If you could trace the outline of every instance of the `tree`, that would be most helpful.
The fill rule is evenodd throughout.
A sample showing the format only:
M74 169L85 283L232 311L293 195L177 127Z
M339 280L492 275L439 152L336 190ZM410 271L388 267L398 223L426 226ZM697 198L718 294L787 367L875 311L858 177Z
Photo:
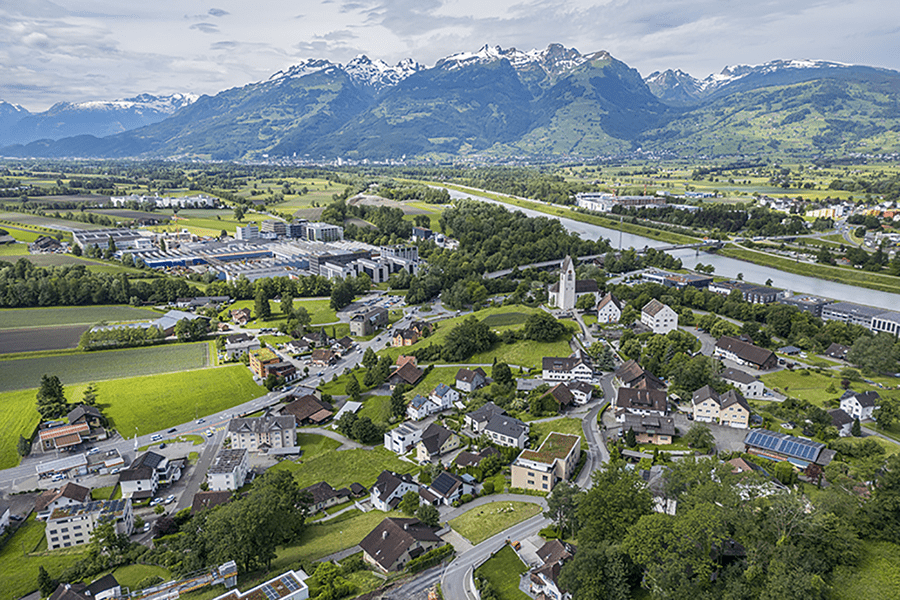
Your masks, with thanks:
M282 291L281 296L281 312L287 317L292 316L293 312L293 297L291 293L286 291Z
M853 344L847 356L847 360L861 368L865 373L876 374L893 373L897 372L898 361L894 338L890 333L882 332L873 337L864 336L857 339Z
M524 329L526 338L541 342L551 342L556 340L562 336L566 331L565 326L551 315L544 311L539 311L529 316L526 321Z
M59 584L56 580L52 579L49 574L43 566L39 566L37 581L38 586L42 597L48 597L53 594Z
M577 529L577 517L578 503L582 493L576 486L566 481L560 481L553 489L547 498L548 508L545 512L545 516L553 521L562 536L567 537L574 534Z
M620 550L618 546L605 542L596 547L588 547L580 546L575 556L563 565L559 578L560 586L569 591L577 600L629 600L633 597L631 590L635 576L635 569L629 557Z
M24 437L25 436L20 435L17 444L17 453L22 457L26 456L30 453L31 445L31 441Z
M512 372L507 364L502 362L497 362L492 369L492 377L496 383L502 386L510 386L513 382Z
M403 496L398 506L399 509L405 514L411 516L415 514L420 504L420 495L415 491L408 491Z
M579 528L576 534L580 547L595 547L607 540L612 541L621 539L629 527L638 521L642 516L650 514L653 509L653 500L650 492L637 472L627 468L623 460L616 460L608 463L592 474L593 485L581 498L578 504L577 517Z
M359 382L353 374L350 374L349 379L346 385L345 389L345 393L354 401L358 401L361 391Z
M89 406L94 406L96 403L96 395L97 389L95 383L89 383L85 389L83 393L82 403Z
M415 511L415 516L424 524L431 527L437 527L439 524L440 514L437 508L430 504L423 504Z
M264 381L264 385L268 391L272 391L280 385L279 377L274 373L269 373Z
M575 308L584 311L590 310L594 308L596 304L596 298L591 294L585 294L576 300Z
M881 400L881 404L878 408L874 410L873 415L879 427L883 429L889 427L898 420L900 420L900 404L894 398L884 397Z
M372 348L368 347L364 353L361 361L363 365L366 369L372 369L376 365L378 361L378 357Z
M242 221L246 212L246 208L242 205L238 204L239 205L235 205L234 211L234 217L238 222Z
M633 428L629 428L625 435L625 444L630 448L634 448L637 444L636 435Z
M706 452L712 452L715 448L715 438L709 427L701 423L694 423L683 437L683 441L687 443L692 448L696 448Z
M861 437L862 435L861 427L860 423L859 418L855 418L851 427L851 435L855 437Z
M353 302L356 292L352 283L348 279L344 279L334 286L331 294L330 307L335 310L341 310Z
M271 309L269 300L263 288L261 286L255 296L255 318L259 320L268 320L271 316Z
M391 414L395 417L403 417L406 412L406 401L404 395L408 388L407 384L401 383L394 387L391 397Z
M66 411L66 399L64 395L63 387L58 377L54 375L50 376L45 374L42 377L39 389L36 396L37 400L37 409L43 419L50 419L62 416Z

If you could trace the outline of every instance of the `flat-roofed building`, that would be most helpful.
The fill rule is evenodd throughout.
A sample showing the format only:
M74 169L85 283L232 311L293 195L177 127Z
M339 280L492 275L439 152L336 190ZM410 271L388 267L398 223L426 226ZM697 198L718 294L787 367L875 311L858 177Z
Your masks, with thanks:
M307 238L310 241L331 242L343 240L343 228L339 226L326 223L316 222L312 222L307 224L306 228Z
M546 492L550 492L557 482L570 479L573 475L580 456L580 436L551 432L537 450L523 450L511 466L511 484L513 488Z
M872 330L877 333L881 332L885 332L897 337L900 333L900 312L891 311L882 313L874 317L872 321Z
M821 317L823 309L827 305L832 301L817 297L808 295L792 295L794 296L783 297L778 300L779 303L799 308L801 311L808 312L817 317Z
M247 449L221 448L207 471L207 480L210 490L214 491L235 490L243 486L249 470L249 457Z
M846 302L836 302L823 307L821 316L823 320L836 320L859 325L871 330L874 318L884 313L883 309L876 308L863 305Z
M117 533L128 535L132 534L134 521L131 500L127 499L88 502L84 504L67 506L54 510L48 518L45 533L48 550L54 550L84 544L90 541L91 534L98 525L105 522L112 522Z

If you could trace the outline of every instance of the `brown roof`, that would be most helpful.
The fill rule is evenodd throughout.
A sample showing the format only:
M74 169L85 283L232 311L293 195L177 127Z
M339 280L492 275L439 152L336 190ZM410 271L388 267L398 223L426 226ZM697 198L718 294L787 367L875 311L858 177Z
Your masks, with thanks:
M642 312L646 313L652 316L657 316L655 315L668 306L656 299L652 299L643 307Z
M308 492L312 497L312 503L313 505L325 502L335 497L345 497L349 495L349 491L345 487L338 491L334 490L332 486L326 482L322 481L302 489L301 492Z
M309 417L309 420L314 423L321 423L325 421L333 415L333 411L326 409L322 409Z
M647 389L654 389L658 390L665 389L666 385L658 378L651 373L643 369L635 360L631 359L622 364L615 372L615 376L627 386L636 388Z
M311 360L318 362L329 362L333 359L335 355L333 351L329 349L314 349L311 355Z
M392 373L391 378L397 378L409 384L414 384L420 380L423 374L423 371L411 363L408 362Z
M45 491L36 498L35 503L35 511L41 512L54 501L59 498L64 497L83 503L90 501L91 497L91 489L72 483L66 483L63 487Z
M771 351L733 337L724 336L716 342L716 347L731 352L743 360L755 365L763 365L775 357L774 353Z
M386 570L390 570L401 556L419 542L440 544L444 541L435 534L438 528L426 526L417 519L413 518L389 518L385 519L362 540L359 545L373 560Z
M191 514L197 513L201 510L214 508L216 506L229 502L233 493L229 491L200 491L194 495L191 510Z
M399 355L395 363L397 367L401 367L408 363L410 363L417 367L417 360L415 356L407 355Z
M552 540L545 543L541 548L537 550L537 554L544 564L557 562L561 560L565 561L574 556L576 550L575 546L559 540Z
M55 438L55 444L57 448L60 448L68 446L73 446L79 444L82 440L81 436L77 433L70 434Z
M42 441L59 438L75 434L86 433L90 433L90 427L85 423L79 423L72 425L66 425L43 429L39 433L40 440Z
M486 381L487 375L480 366L473 370L466 368L460 368L457 373L456 378L457 381L462 381L468 383L473 383L477 375Z
M574 397L571 392L565 384L559 383L546 392L543 396L551 395L561 407L572 405L574 402Z
M308 419L320 411L330 409L327 405L312 394L308 394L298 398L281 408L282 414L294 416L298 424Z
M612 303L614 305L620 310L622 309L622 302L616 297L611 293L607 293L600 301L597 306L598 311L603 308L608 304Z
M646 410L653 410L665 413L667 409L667 393L661 390L645 389L636 389L623 387L618 390L615 406L617 410L625 409Z

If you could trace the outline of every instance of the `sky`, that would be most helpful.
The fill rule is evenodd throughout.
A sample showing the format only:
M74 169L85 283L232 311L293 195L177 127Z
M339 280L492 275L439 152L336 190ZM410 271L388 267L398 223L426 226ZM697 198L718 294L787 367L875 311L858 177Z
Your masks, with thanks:
M473 52L485 44L528 50L558 43L586 54L604 49L645 76L657 70L680 69L700 79L734 64L758 64L777 59L816 59L900 69L900 3L896 0L605 0L257 0L153 0L146 2L114 0L0 0L0 98L37 113L55 103L122 99L142 93L160 94L183 93L209 94L261 80L306 58L322 58L345 63L360 53L392 64L409 57L431 67L438 59L459 52Z

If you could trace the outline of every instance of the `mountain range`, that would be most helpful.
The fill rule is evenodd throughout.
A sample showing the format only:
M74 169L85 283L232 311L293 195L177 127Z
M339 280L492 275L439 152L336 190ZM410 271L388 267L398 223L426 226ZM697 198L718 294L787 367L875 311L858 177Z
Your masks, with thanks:
M685 155L879 153L900 152L900 71L812 60L780 60L758 65L734 65L702 80L676 69L644 76L604 51L587 54L554 43L543 50L522 51L486 45L477 51L450 55L429 68L409 58L394 65L360 55L344 65L321 59L309 59L260 81L199 98L188 94L161 97L144 95L122 101L57 104L44 113L31 114L20 107L0 101L0 156L238 159L297 158L313 160L477 157L591 157L643 150Z

